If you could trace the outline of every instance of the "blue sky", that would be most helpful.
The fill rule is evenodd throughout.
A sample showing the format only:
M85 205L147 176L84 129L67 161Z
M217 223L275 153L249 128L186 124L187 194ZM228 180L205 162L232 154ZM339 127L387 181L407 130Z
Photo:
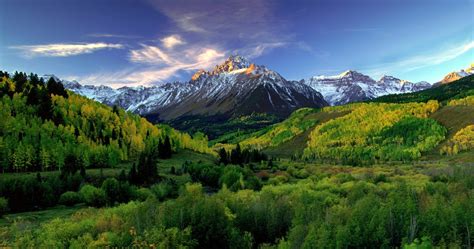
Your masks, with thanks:
M185 0L0 0L0 70L35 72L39 74L53 74L69 80L75 79L84 84L104 84L116 87L127 85L149 85L178 80L185 81L198 69L210 69L232 54L239 54L247 57L252 61L275 70L288 79L299 79L317 75L333 75L349 69L357 70L376 78L386 74L413 81L437 82L448 72L464 68L474 62L474 0L296 0L286 1L264 0L203 0L197 1Z

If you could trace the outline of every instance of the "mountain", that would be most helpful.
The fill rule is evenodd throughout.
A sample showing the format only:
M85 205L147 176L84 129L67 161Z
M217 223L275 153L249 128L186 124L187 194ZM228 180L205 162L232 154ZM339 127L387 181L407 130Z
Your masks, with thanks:
M368 76L352 70L349 70L335 76L316 76L301 82L322 93L326 101L331 105L343 105L351 102L362 101L375 98L384 95L405 93L423 90L432 87L428 82L423 82L413 83L405 80L401 80L392 76L383 76L380 80L376 81Z
M328 105L320 93L308 86L298 81L288 81L279 74L263 66L251 63L246 59L240 56L231 56L222 64L217 66L211 71L200 70L193 75L190 81L185 83L179 82L150 87L123 87L116 90L106 86L83 86L75 82L65 82L64 84L67 89L109 105L117 105L125 109L151 118L155 120L169 120L185 116L205 116L220 115L228 117L234 117L256 113L264 113L271 114L281 117L286 117L293 111L302 107L322 107Z
M431 88L416 92L412 93L400 94L394 94L382 96L371 100L371 102L399 103L418 102L426 102L430 100L445 101L455 98L460 98L474 94L474 75L470 75L457 80L452 82L448 84L435 84Z
M447 84L460 79L467 76L474 74L474 63L469 66L469 67L465 69L461 69L460 71L455 71L447 74L438 84Z

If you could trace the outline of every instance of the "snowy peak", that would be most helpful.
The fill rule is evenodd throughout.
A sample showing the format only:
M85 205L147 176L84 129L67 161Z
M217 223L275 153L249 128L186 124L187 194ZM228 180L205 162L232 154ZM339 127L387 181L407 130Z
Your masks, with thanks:
M211 72L211 74L217 74L225 72L229 72L236 71L236 70L249 68L251 64L247 59L241 56L237 55L232 55L220 65L216 65L214 69Z
M452 72L447 74L439 83L443 84L447 84L462 78L470 75L474 74L474 64L473 62L470 66L465 69L460 69L462 70Z
M324 98L332 105L340 105L358 101L362 101L378 97L383 95L403 93L422 90L430 87L430 85L425 83L414 83L391 76L385 75L378 81L376 81L369 76L365 75L354 70L348 70L338 75L332 76L316 76L302 82L323 94Z
M307 107L320 107L328 105L320 93L298 81L288 81L276 72L250 62L242 56L231 56L211 71L199 70L192 76L190 81L183 83L176 82L152 87L124 87L117 89L101 86L81 86L65 83L67 88L77 93L109 105L117 105L129 111L137 113L154 120L170 120L186 116L201 115L223 115L227 117L243 115L248 115L252 113L267 113L285 117L298 108Z
M223 74L234 73L244 73L249 74L255 71L257 68L256 64L251 63L244 57L237 55L232 55L221 64L215 66L213 70L209 71L206 71L202 69L196 72L191 78L192 81L197 81L203 78L203 77Z
M401 82L403 81L393 76L385 75L383 75L379 80L378 82L383 83L400 82Z

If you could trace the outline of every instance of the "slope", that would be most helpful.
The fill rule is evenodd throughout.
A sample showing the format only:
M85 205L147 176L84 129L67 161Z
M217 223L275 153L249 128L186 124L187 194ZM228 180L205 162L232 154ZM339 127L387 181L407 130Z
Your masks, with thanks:
M29 171L64 170L71 166L76 170L83 167L112 167L124 161L133 160L150 145L168 137L171 141L172 150L187 149L213 154L212 150L208 148L206 138L194 139L187 134L181 133L169 127L161 125L156 126L137 115L126 112L122 109L110 107L65 90L62 84L50 78L46 84L35 74L16 73L11 77L6 73L0 72L0 166L3 171Z
M402 103L415 102L425 102L429 100L436 100L441 102L446 101L453 98L459 98L470 95L474 94L474 75L470 75L453 82L417 92L403 94L393 95L387 95L368 101L371 102Z

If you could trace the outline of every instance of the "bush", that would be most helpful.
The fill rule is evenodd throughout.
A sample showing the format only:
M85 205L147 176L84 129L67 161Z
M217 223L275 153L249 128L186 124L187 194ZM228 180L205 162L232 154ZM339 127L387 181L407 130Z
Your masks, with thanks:
M2 217L8 210L8 200L6 198L2 197L0 197L0 217Z
M103 206L106 202L106 195L104 191L91 185L85 185L81 188L80 192L80 196L81 195L85 203L90 206L99 207Z
M158 200L162 201L168 197L172 196L174 193L172 192L175 192L172 185L165 182L164 182L157 184L153 185L150 187L151 191L155 196Z
M101 188L104 192L106 197L107 203L108 205L112 205L116 202L119 201L120 190L119 181L114 178L107 178L102 184Z
M136 189L135 198L140 201L144 201L148 199L149 198L154 196L154 194L150 189L146 188L141 188L137 190ZM153 184L152 188L154 186Z
M76 192L71 191L67 191L61 195L59 199L59 203L68 206L72 206L83 201L80 194Z

